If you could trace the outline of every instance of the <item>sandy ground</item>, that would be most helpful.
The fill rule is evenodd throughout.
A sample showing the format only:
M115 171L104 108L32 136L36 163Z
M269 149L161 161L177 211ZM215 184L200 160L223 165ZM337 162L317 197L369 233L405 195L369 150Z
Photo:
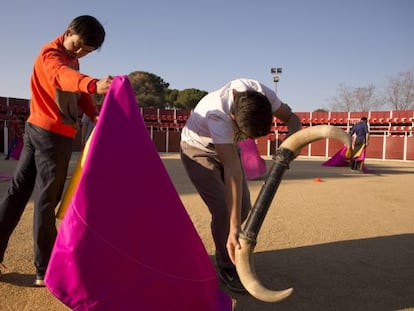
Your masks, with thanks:
M273 310L414 310L414 163L367 161L367 167L375 172L371 174L354 174L347 168L329 168L321 166L323 159L298 158L292 164L280 186L260 232L254 256L256 270L263 283L271 289L295 288L293 295L284 301L275 304L261 302L246 294L236 294L228 292L237 303L236 310L252 310L256 311ZM33 204L29 203L12 237L3 262L9 269L3 271L0 281L0 310L69 310L45 289L31 287L34 277L32 249L32 218ZM210 217L205 207L189 181L176 154L161 156L182 200L210 255L214 250L209 228ZM0 175L11 175L17 161L0 161ZM253 202L257 196L263 181L249 181ZM2 181L0 185L0 192L4 193L9 182ZM70 167L72 172L78 155L74 154ZM314 181L317 176L322 182ZM271 160L267 159L269 167Z

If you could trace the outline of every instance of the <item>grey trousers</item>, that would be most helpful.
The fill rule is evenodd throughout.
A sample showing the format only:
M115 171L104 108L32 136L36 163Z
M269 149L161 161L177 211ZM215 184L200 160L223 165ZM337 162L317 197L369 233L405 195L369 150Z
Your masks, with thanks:
M181 159L185 169L190 179L199 193L202 199L209 209L211 216L211 230L216 249L215 256L217 265L223 268L231 268L233 265L229 257L226 246L229 230L229 213L226 205L223 174L223 166L214 150L209 151L205 151L191 146L185 142L181 142ZM243 177L243 189L241 219L242 223L246 219L251 208L250 194L245 177Z

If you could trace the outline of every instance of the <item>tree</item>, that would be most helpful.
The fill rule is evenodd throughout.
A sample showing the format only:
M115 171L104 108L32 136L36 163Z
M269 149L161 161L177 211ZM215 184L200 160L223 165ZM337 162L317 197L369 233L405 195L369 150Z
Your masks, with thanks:
M138 71L133 71L128 76L135 94L136 99L140 106L142 107L165 108L165 97L166 91L169 87L169 83L164 82L162 78L154 74L146 72Z
M414 109L414 74L412 70L411 71L401 72L398 76L394 78L390 78L386 87L384 99L384 102L388 104L392 109L399 110L409 110Z
M165 98L167 106L172 107L173 107L178 97L178 95L180 91L176 89L167 89L165 93Z
M341 84L338 90L338 95L333 97L331 100L331 109L334 111L347 111L345 112L354 111L369 111L380 107L381 103L378 99L376 95L376 89L374 85L370 83L367 87L362 87L352 88Z
M361 87L355 88L353 92L354 94L355 110L360 111L368 111L372 110L376 108L380 105L377 98L375 93L376 89L374 85L372 84L371 84L366 87Z
M98 106L101 106L103 102L104 98L104 94L94 94L94 98Z
M178 108L193 109L201 99L203 97L208 94L206 93L208 92L197 89L192 88L188 89L185 89L181 91L179 91L176 101L174 103L174 107Z

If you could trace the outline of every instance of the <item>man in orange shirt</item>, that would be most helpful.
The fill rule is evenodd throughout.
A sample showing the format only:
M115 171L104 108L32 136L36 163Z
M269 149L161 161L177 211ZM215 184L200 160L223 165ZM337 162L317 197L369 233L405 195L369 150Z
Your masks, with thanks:
M104 41L105 31L100 22L94 17L86 15L75 18L69 25L64 33L43 47L35 61L31 81L31 90L30 113L25 130L23 150L8 190L6 194L0 203L0 264L3 260L8 241L20 218L31 196L35 186L33 234L34 242L34 262L36 269L35 286L44 286L44 277L57 233L55 219L55 208L60 200L65 183L69 161L71 156L73 140L78 129L78 106L95 122L98 114L96 106L91 94L105 94L109 88L112 80L112 76L107 76L101 79L94 78L79 72L79 59L95 50L100 48Z

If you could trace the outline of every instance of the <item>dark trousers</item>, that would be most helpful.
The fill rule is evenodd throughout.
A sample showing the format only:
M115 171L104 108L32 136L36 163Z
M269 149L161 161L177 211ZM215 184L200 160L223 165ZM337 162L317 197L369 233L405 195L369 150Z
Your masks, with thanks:
M218 266L225 268L231 268L233 265L227 251L226 245L229 232L230 220L225 198L224 185L224 173L223 166L217 157L216 151L205 151L191 146L184 142L181 142L181 159L184 166L190 179L199 193L204 202L207 206L212 216L211 223L211 230L216 250L215 256ZM251 208L250 194L247 183L245 178L243 178L243 189L241 219L242 223L246 219Z
M351 157L351 169L354 170L361 170L361 161L358 161L354 159L355 155L360 152L360 149L365 147L364 146L365 141L363 140L356 140L354 146L353 151Z
M34 250L34 261L37 273L44 274L48 264L57 233L55 219L55 208L59 202L62 194L66 178L68 166L72 150L73 139L47 131L31 124L27 123L25 130L23 150L7 192L0 202L0 262L3 261L4 255L10 236L16 227L33 192L35 189L34 202L33 228Z

